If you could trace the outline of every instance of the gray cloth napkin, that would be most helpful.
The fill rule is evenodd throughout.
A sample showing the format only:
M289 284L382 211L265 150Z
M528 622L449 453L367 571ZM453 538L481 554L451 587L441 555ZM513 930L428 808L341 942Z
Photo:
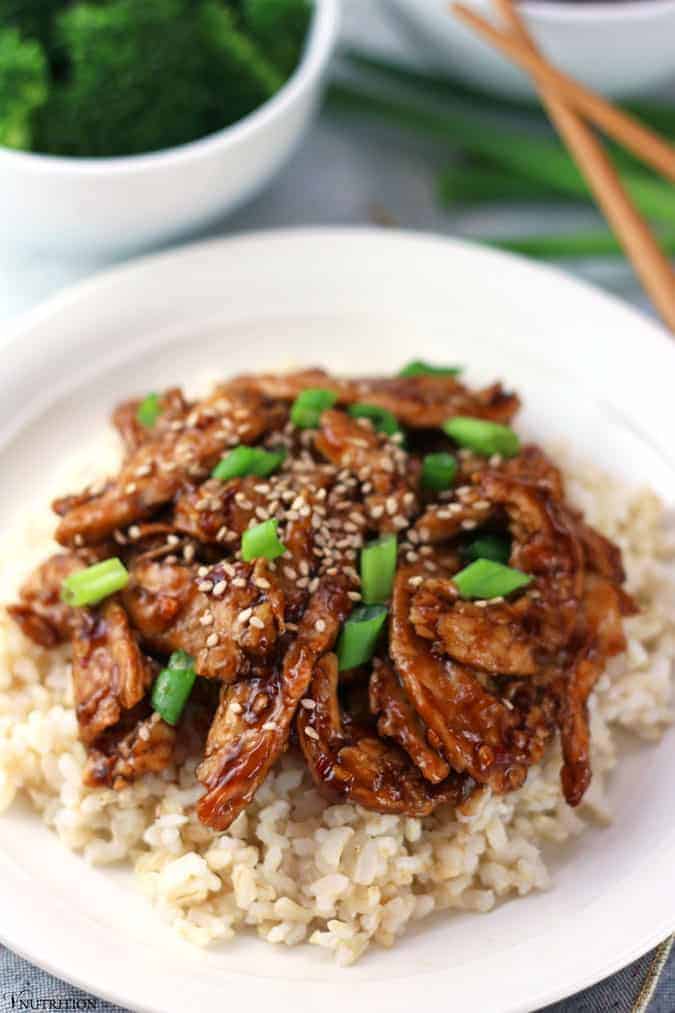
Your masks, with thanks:
M672 1013L675 1009L675 954L672 937L659 947L611 977L573 997L548 1007L539 1013ZM125 1013L121 1008L87 994L33 966L5 948L0 946L0 1013L12 1013L23 1010L66 1011L100 1011L107 1013Z

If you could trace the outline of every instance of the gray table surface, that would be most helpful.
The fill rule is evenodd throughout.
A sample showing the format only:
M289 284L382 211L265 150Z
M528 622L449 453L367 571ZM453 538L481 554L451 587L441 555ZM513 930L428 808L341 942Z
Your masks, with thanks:
M368 223L385 217L403 228L476 238L588 224L596 220L593 213L552 206L534 211L512 208L488 211L458 211L450 215L438 209L434 195L435 172L449 157L442 147L409 139L393 130L323 114L291 161L267 191L209 233L225 235L246 230L304 225ZM0 319L8 320L53 293L105 265L55 260L3 248L0 238ZM548 1008L547 1013L624 1013L635 1008L653 1013L672 1013L675 1009L675 957L671 956L647 1005L634 1006L642 988L644 999L650 989L644 985L653 956L648 956L594 988ZM0 946L0 1013L16 1009L116 1009L102 1000L88 997L25 962ZM631 272L622 262L567 265L569 269L651 312Z

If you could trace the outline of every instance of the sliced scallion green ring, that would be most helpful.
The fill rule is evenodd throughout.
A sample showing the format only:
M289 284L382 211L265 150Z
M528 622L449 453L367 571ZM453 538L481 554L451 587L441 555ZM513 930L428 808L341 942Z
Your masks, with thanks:
M125 587L129 579L129 574L120 559L116 557L112 557L71 574L63 581L61 591L61 598L67 604L74 607L82 607L94 605Z
M520 441L518 435L509 427L486 420L469 417L457 416L446 421L442 427L445 433L453 439L462 447L467 448L482 456L490 457L494 454L498 454L504 457L511 457L517 455L520 449Z
M454 575L453 582L462 598L488 600L499 597L503 597L530 584L533 578L529 575L518 570L487 559L478 559L458 573Z
M360 561L361 590L363 600L366 604L383 603L391 596L397 561L397 539L395 534L388 534L368 544L362 549Z
M372 657L375 651L378 639L387 616L388 610L385 606L379 604L358 607L344 624L337 645L338 666L340 671L352 669L368 662Z

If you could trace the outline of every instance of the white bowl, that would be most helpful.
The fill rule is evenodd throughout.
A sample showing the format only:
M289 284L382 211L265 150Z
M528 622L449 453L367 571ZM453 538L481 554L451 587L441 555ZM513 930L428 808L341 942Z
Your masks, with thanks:
M235 208L270 180L297 145L318 104L322 77L336 40L339 20L339 0L315 0L315 13L302 60L293 75L274 97L236 124L189 144L145 155L97 159L48 156L0 149L0 215L4 246L42 249L73 257L83 256L107 258L127 254L195 231Z
M675 74L675 0L635 0L631 2L553 2L549 0L532 0L519 5L529 28L544 52L562 69L608 96L618 98L649 94ZM398 23L433 65L476 85L515 98L530 96L534 93L527 76L466 28L450 13L448 0L383 0L383 8L395 15ZM490 18L496 18L490 0L465 0L469 5Z

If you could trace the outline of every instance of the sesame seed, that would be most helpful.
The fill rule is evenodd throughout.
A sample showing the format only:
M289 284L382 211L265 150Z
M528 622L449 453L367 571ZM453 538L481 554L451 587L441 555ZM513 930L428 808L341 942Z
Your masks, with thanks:
M465 530L474 530L477 526L477 521L468 519L461 522L461 527Z
M199 591L203 592L208 593L213 590L213 582L209 580L204 580L199 582L197 586Z
M203 566L200 566L197 572L199 577L205 577L207 576L209 572L209 568L206 566L201 565Z
M250 620L250 625L258 629L264 629L265 625L263 621L259 617L254 615Z
M303 589L307 588L309 584L309 577L304 577L297 580L296 586Z
M262 730L267 731L277 731L277 726L275 722L265 722L262 726Z
M253 611L251 607L247 607L241 611L238 615L237 619L239 623L244 624L249 620L252 615Z
M313 699L309 698L303 698L300 702L302 707L308 710L312 710L316 708L316 703Z
M119 530L115 530L114 534L114 538L117 543L121 545L127 544L127 540L123 533ZM75 545L84 545L84 540L81 534L77 534L74 539Z
M412 544L417 544L419 541L419 536L416 530L411 530L407 536L409 540Z
M430 540L431 536L431 532L429 528L424 527L420 528L418 533L420 540L426 542Z
M271 585L267 578L259 577L254 580L255 585L259 588L265 590L270 589Z
M501 455L496 453L490 457L489 462L490 466L497 467L501 465L503 459Z
M317 732L313 728L308 726L304 730L306 735L310 738L315 740L319 740L319 736Z
M348 594L349 599L355 602L362 601L362 595L358 592L353 591L349 591ZM328 571L329 574L332 571Z
M487 607L488 602L485 600L479 599L481 600L476 600L472 603L476 606L480 608L484 608Z
M125 487L125 494L132 495L136 491L137 485L133 482L129 482Z
M415 588L421 585L424 579L420 574L419 576L414 576L409 578L408 582L409 586Z
M81 533L76 533L73 540L76 546L82 546L84 543L84 539ZM120 544L124 544L124 537L121 533L116 531L115 534L115 538L119 541L117 536L120 535L122 540L121 540Z
M227 586L226 582L224 580L220 580L214 585L213 590L213 595L217 597L221 597L225 593Z
M180 539L174 534L169 534L167 537L167 544L173 547L179 544Z
M309 589L310 593L314 593L318 588L320 582L318 578L315 578L309 582L308 591Z
M149 462L140 466L136 469L134 473L136 477L144 477L150 474L152 470L152 466Z
M373 519L378 519L382 517L384 513L384 507L380 505L376 505L371 508L370 513Z
M309 575L310 571L309 565L306 560L301 560L299 564L299 569L302 575L305 576Z
M242 714L243 709L240 703L234 700L230 705L230 711L235 714Z
M207 637L206 644L207 648L212 648L218 645L219 641L219 635L214 632Z
M199 621L201 625L206 626L213 624L214 620L213 614L209 611L205 611L200 617Z
M189 563L193 561L195 554L195 548L193 544L189 543L183 547L183 557L185 562Z

